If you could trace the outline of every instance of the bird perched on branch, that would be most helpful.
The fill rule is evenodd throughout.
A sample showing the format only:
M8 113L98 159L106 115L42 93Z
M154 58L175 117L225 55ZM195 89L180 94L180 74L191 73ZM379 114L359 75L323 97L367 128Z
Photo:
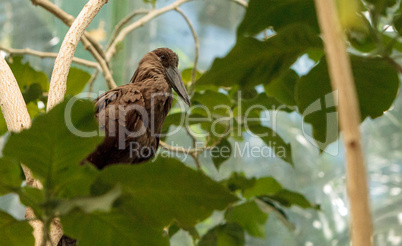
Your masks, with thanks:
M190 106L190 100L180 75L177 68L179 60L177 55L171 50L167 48L160 48L148 53L143 57L129 84L123 85L109 91L101 95L95 100L96 114L100 127L105 131L105 138L103 142L93 153L88 156L86 160L92 163L101 169L108 165L119 163L139 163L147 160L154 156L159 144L159 136L165 119L171 107L172 101L172 89L183 99L186 104Z

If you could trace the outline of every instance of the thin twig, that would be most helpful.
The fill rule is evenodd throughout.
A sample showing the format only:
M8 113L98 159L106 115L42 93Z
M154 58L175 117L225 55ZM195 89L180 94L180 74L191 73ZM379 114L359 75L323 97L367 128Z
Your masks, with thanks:
M17 49L2 47L0 45L0 50L4 51L10 55L31 55L36 56L42 58L56 58L58 54L59 53L45 52L44 52L33 50L29 48L21 49ZM73 62L77 64L93 68L97 68L98 69L100 68L98 63L96 62L89 61L81 58L73 57Z
M97 77L99 73L99 70L96 70L92 75L88 83L89 83L88 96L88 98L90 98L93 90L94 81L95 82Z
M145 14L149 13L149 10L141 9L139 10L135 10L125 17L115 26L112 34L110 40L106 46L107 48L105 49L108 49L115 39L119 33L122 28L128 23L136 16L141 14Z
M178 7L175 10L180 14L182 15L189 27L192 33L192 35L194 39L195 50L195 54L194 63L192 71L192 77L191 82L189 86L189 94L191 95L196 82L197 68L199 56L199 38L194 27L194 26L190 20L184 12Z
M315 0L316 9L320 27L325 43L325 48L332 88L339 93L338 104L337 108L339 113L340 127L343 132L343 139L346 151L347 180L346 180L348 193L350 204L351 226L351 239L353 246L368 246L372 245L372 226L371 213L370 209L366 173L367 173L362 152L360 130L359 126L361 121L360 116L360 108L357 96L350 60L347 53L343 30L342 29L337 11L335 0Z
M98 52L91 52L93 56L98 62L101 68L102 74L105 79L107 85L109 89L113 89L113 88L117 87L117 86L114 80L111 72L105 59L104 60ZM83 42L85 48L86 47L89 49L93 49L93 47L88 40L84 37L80 40Z
M173 3L169 5L159 9L156 9L151 11L146 15L135 22L129 25L122 29L106 51L105 58L106 56L106 61L109 62L116 52L116 48L118 44L122 42L127 35L132 31L144 25L151 20L165 13L175 9L181 5L187 2L192 1L190 0L178 0Z

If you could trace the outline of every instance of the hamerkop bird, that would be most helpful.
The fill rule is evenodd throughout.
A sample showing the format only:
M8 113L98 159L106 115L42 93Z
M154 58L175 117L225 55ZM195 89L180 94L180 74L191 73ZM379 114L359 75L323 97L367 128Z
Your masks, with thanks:
M109 91L101 95L95 100L96 116L99 122L100 126L105 132L105 138L103 143L91 154L87 157L87 161L92 163L101 169L108 165L119 163L140 163L154 156L159 144L159 136L165 119L171 107L172 101L172 88L183 99L186 104L190 106L190 100L178 71L177 67L179 62L178 57L173 51L167 48L160 48L148 53L143 57L129 84L123 85Z

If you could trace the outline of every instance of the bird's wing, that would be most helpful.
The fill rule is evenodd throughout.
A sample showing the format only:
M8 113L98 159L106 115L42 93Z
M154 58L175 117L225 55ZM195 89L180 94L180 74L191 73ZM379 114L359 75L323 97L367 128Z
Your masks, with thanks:
M134 86L131 84L121 86L107 92L98 97L95 101L96 116L98 119L100 127L105 130L106 134L105 145L109 146L114 140L114 145L118 145L116 139L119 135L119 131L126 130L124 137L120 133L119 141L125 141L128 135L127 133L138 131L145 125L142 119L146 117L144 98L140 91Z

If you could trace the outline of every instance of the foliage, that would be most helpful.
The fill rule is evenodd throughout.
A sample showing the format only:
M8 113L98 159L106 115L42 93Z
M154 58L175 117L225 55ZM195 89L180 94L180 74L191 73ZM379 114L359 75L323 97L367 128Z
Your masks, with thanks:
M219 182L210 178L200 170L194 170L176 159L158 157L155 161L135 166L116 165L100 171L81 162L101 141L91 102L70 97L45 115L39 102L45 104L49 86L47 74L35 69L21 57L9 57L8 62L16 76L33 121L32 127L19 133L11 133L5 146L0 164L0 194L16 193L24 205L32 207L36 215L48 228L53 218L60 217L66 235L78 239L80 245L169 245L169 238L181 229L189 233L196 244L204 246L217 245L245 245L246 235L263 238L270 212L287 219L287 208L293 206L305 209L321 209L301 194L286 188L274 177L247 177L241 173L234 173ZM165 134L172 126L179 126L183 115L189 118L189 134L193 139L204 142L204 147L192 153L191 157L196 161L202 151L208 149L215 167L219 170L223 163L228 162L233 151L233 142L242 141L245 131L259 137L275 153L276 157L297 169L298 162L292 158L292 147L289 140L282 137L274 126L268 126L261 116L263 112L276 111L301 114L305 122L312 125L314 139L321 151L338 138L339 133L334 99L322 43L316 18L313 0L250 0L245 16L237 29L237 43L225 57L216 59L206 73L196 72L196 82L192 81L193 68L184 69L181 77L190 90L192 107L184 114L173 108L162 126ZM400 41L401 23L401 7L395 6L396 1L371 1L367 0L346 11L340 2L340 12L348 43L362 119L379 117L391 107L399 88L398 71L402 70L396 59L402 50ZM9 245L32 245L32 231L26 221L18 221L2 211L0 217L0 237L6 239ZM75 95L82 92L91 74L73 67L68 77L67 94ZM19 164L24 163L43 184L43 190L20 186L23 181ZM217 225L212 226L201 236L195 226L208 219L215 210L223 211L224 219ZM303 77L292 66L299 60L308 57L316 63ZM0 134L7 132L4 120L0 114ZM394 26L396 32L384 32L386 25ZM85 132L86 138L75 135L77 131ZM191 130L204 135L195 137ZM272 36L264 35L268 29ZM65 114L72 116L66 121ZM371 13L366 18L363 12ZM153 4L157 1L144 0ZM220 155L224 149L227 155Z

